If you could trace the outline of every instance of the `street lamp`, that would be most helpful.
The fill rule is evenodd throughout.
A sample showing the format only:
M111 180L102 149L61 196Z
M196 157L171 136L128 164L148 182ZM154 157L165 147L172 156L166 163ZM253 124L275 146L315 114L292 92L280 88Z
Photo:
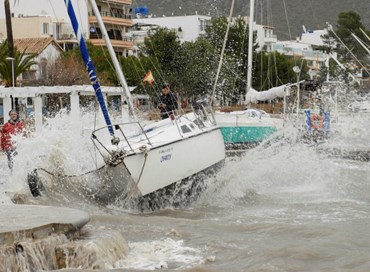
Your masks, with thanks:
M8 57L5 59L11 61L12 75L12 86L14 89L15 85L15 80L14 76L15 78L14 64L15 58L11 57ZM13 96L13 109L15 109L15 100Z

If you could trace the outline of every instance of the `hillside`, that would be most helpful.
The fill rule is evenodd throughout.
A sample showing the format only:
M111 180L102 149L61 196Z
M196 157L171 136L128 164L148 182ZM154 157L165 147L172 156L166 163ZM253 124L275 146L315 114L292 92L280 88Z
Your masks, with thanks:
M361 16L363 23L367 29L370 29L370 0L285 0L285 7L284 0L256 0L257 5L256 16L257 23L270 25L275 27L275 32L279 40L294 39L302 33L302 24L308 29L321 29L325 27L327 22L335 26L339 13L353 10ZM156 16L185 15L194 15L196 12L201 15L220 16L228 16L232 0L138 0L133 0L133 7L142 6L147 6L152 14ZM249 13L249 1L236 0L234 11L234 15L240 15L247 16Z

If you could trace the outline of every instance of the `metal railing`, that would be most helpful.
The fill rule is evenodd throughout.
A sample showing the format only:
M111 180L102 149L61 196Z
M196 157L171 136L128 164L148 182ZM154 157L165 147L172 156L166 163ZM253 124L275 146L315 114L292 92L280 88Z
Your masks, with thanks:
M124 19L132 19L132 15L130 14L124 14L116 12L110 12L102 11L100 12L101 16L106 17L110 17ZM88 15L91 16L95 16L93 12L88 12Z

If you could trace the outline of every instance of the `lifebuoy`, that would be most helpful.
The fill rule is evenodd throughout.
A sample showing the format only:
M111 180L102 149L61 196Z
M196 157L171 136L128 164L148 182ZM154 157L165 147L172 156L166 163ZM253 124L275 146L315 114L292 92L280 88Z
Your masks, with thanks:
M323 126L323 119L320 115L316 114L312 114L314 115L311 115L310 119L311 121L311 125L313 129L321 129Z

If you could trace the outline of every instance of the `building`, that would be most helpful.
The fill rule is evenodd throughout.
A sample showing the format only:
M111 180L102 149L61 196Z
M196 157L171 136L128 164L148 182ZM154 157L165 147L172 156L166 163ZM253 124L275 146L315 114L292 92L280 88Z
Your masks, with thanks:
M181 42L193 42L200 36L205 34L206 25L210 23L212 17L200 15L189 15L187 16L152 17L138 18L134 19L133 23L136 29L142 30L143 28L147 30L154 27L159 27L171 29L176 31ZM135 36L135 29L132 34Z
M26 16L20 15L17 17L12 17L13 39L30 38L34 38L49 37L53 33L52 29L53 23L51 16ZM0 39L6 39L7 35L5 19L0 19Z
M259 25L254 22L253 27L253 31L257 32L256 38L256 42L258 45L257 51L259 51L263 50L267 52L271 52L273 49L274 45L277 41L277 37L274 33L274 28L270 26L263 25Z
M205 34L206 26L211 24L211 16L197 15L161 17L150 17L137 18L133 20L133 26L130 33L134 43L132 54L137 55L138 46L137 45L143 42L148 35L148 31L159 27L166 28L176 31L177 35L179 38L180 42L194 42L199 37ZM259 45L258 50L264 49L268 52L272 51L274 43L277 41L277 36L273 34L273 27L257 24L255 22L253 28L257 35L256 43ZM242 17L248 23L248 17ZM233 18L235 21L237 18Z
M327 29L319 30L305 30L305 28L304 27L304 31L301 36L300 41L303 43L312 44L310 45L317 46L324 46L325 44L324 40L324 36L328 35L328 31Z
M53 14L53 16L49 15L26 16L21 14L13 15L12 21L13 33L14 38L33 38L52 37L60 44L63 49L67 50L77 44L76 38L68 16L58 16L50 9L48 14ZM132 50L133 44L130 35L127 35L128 30L132 25L131 14L130 16L132 0L95 0L106 28L113 47L116 52L121 55L128 55L128 50ZM72 0L76 13L78 12L79 25L83 36L86 40L90 40L93 45L100 46L105 46L105 42L102 38L101 31L89 2ZM0 40L6 39L6 24L3 17L0 21ZM66 10L63 10L63 15L67 15Z
M37 56L33 60L38 64L31 66L30 70L22 74L22 81L27 80L31 80L43 78L46 78L51 67L59 57L63 50L53 38L49 37L44 37L40 38L34 38L14 39L14 45L20 52L24 52L26 56L33 54Z
M279 41L273 45L273 50L282 54L296 58L301 58L306 60L309 70L309 74L311 79L317 79L320 70L327 60L328 59L328 55L319 50L315 50L312 44L304 43L299 40L295 41Z
M267 52L269 52L273 51L274 44L277 42L277 36L273 33L274 27L265 25L260 25L255 22L253 22L253 30L256 34L256 41L255 41L258 46L256 50L259 51L263 50ZM249 25L249 18L248 16L244 16L243 18L247 25ZM236 19L235 17L234 20Z
M110 39L115 52L121 55L127 56L129 50L132 50L133 44L131 36L128 34L128 30L132 25L131 8L132 0L97 0L96 2ZM99 27L95 16L91 6L87 5L87 15L88 29L87 38L94 46L105 46L105 42L102 38L101 31Z

